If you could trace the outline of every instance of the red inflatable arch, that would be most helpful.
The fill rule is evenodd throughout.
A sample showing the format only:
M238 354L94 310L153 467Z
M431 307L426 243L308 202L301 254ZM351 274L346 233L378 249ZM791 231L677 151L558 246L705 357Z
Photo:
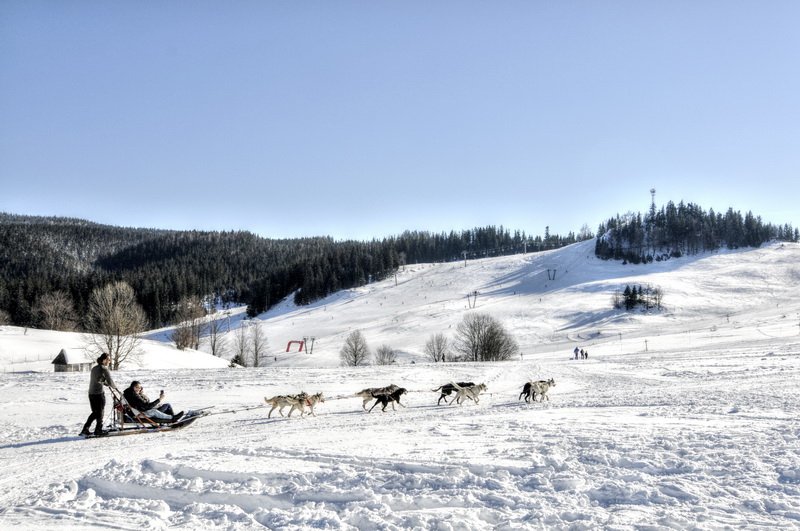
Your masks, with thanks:
M302 352L304 347L304 341L291 340L287 344L286 352L289 352L291 348L292 344L298 344L299 348L298 352Z

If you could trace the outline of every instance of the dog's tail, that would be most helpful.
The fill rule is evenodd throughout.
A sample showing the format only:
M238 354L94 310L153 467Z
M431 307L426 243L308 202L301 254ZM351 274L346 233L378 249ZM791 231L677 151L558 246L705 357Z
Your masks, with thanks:
M436 392L440 391L444 386L444 385L441 386L435 389L434 389L430 391Z

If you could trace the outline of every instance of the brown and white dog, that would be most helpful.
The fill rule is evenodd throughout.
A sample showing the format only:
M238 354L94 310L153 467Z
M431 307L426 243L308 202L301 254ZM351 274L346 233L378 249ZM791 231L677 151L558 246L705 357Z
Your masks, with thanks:
M299 401L295 404L293 404L289 412L288 416L291 416L292 411L299 408L301 417L302 417L305 412L305 408L308 406L309 412L312 416L316 416L314 410L317 403L325 403L324 397L322 392L311 395L307 395L305 399Z
M290 417L292 412L295 408L300 408L302 417L303 406L302 404L308 399L308 395L304 391L297 395L280 395L270 398L264 397L265 402L273 407L268 414L268 418L270 418L272 412L276 409L278 409L281 416L284 416L282 412L285 407L291 407L289 414Z

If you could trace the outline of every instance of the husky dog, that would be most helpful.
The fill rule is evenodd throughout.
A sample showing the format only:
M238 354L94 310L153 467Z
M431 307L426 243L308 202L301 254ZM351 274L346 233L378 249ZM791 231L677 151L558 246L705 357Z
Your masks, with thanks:
M476 404L479 403L479 394L487 390L487 386L483 383L475 385L462 387L457 384L453 384L456 390L456 398L450 402L451 405L455 403L460 404L467 398L473 400Z
M268 414L268 418L270 418L273 411L277 408L281 416L284 416L282 412L285 407L291 407L289 414L291 416L292 411L299 406L302 417L303 406L302 404L308 399L308 395L304 391L297 395L280 395L270 398L264 397L265 402L273 407Z
M518 400L524 397L526 402L530 402L531 397L535 402L537 394L541 396L543 401L545 397L549 402L549 397L547 397L547 392L549 388L555 386L554 380L552 378L548 380L530 381L525 383L522 391L518 399Z
M374 393L373 396L376 400L375 404L370 408L369 412L371 412L378 403L382 403L382 411L385 412L387 406L390 402L395 411L395 402L401 406L407 407L400 402L400 397L408 391L404 388L398 388L390 393Z
M307 395L305 399L297 401L297 403L293 404L289 412L288 416L290 417L293 410L298 409L300 412L301 418L305 412L305 408L308 406L309 412L312 416L316 416L314 410L314 408L317 403L325 403L324 397L322 391L313 395Z
M531 388L533 401L536 402L536 395L540 395L540 401L544 401L546 398L549 402L549 397L547 394L550 388L555 386L555 382L553 378L549 378L551 379L533 382Z
M448 404L447 398L449 395L457 390L455 386L456 384L460 387L470 387L476 384L472 382L458 382L457 384L449 383L443 385L431 391L436 392L441 392L440 396L436 404L439 405L444 398L445 403Z
M524 384L522 391L519 396L518 400L520 400L524 397L525 401L529 403L532 393L532 385L537 382L529 381Z
M366 406L368 402L375 398L373 395L376 394L390 394L400 388L394 384L390 384L389 386L381 388L370 388L364 389L353 396L355 396L363 399L362 408L367 412Z

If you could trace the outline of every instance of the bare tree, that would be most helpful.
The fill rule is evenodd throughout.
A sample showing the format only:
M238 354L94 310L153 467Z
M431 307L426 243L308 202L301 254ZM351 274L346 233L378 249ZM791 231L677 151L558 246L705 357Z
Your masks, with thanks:
M358 330L351 333L347 338L344 345L340 351L340 359L343 366L359 366L368 364L368 360L371 355L368 345L362 333Z
M449 354L450 348L449 342L444 333L438 333L430 337L425 346L425 353L433 362L446 361L446 356Z
M206 314L205 307L199 297L195 296L191 296L180 300L176 310L176 321L177 325L171 337L180 351L189 348L198 349L202 333L203 334L206 324L204 319Z
M232 361L244 366L249 365L251 347L249 330L249 326L244 321L236 331L233 340L234 356Z
M137 302L133 289L125 282L116 282L93 290L90 296L86 319L86 327L89 334L85 335L87 351L97 355L106 351L111 358L111 368L116 371L122 363L129 359L134 360L138 357L138 350L141 340L141 333L147 328L147 321L144 311Z
M376 365L390 365L396 362L397 356L396 351L389 346L384 344L377 349L375 353L375 361Z
M664 294L663 288L659 286L652 289L652 299L653 303L657 309L661 310Z
M211 351L211 354L222 358L227 350L227 342L225 338L223 330L224 326L224 319L213 319L208 325L208 333L207 337Z
M11 323L11 317L9 313L5 310L0 309L0 325L6 325Z
M44 329L59 331L74 331L77 327L77 318L70 295L63 291L49 292L40 298L34 308L34 314L39 325Z
M496 319L486 314L476 313L469 313L457 327L454 347L466 360L477 361L500 361L514 358L518 355L519 348L515 340Z
M584 223L581 228L577 236L578 241L583 241L591 239L595 236L594 235L588 224Z
M253 366L256 367L260 367L267 352L268 348L268 341L261 323L257 320L253 320L251 323L251 331L250 335L251 341L251 350Z

